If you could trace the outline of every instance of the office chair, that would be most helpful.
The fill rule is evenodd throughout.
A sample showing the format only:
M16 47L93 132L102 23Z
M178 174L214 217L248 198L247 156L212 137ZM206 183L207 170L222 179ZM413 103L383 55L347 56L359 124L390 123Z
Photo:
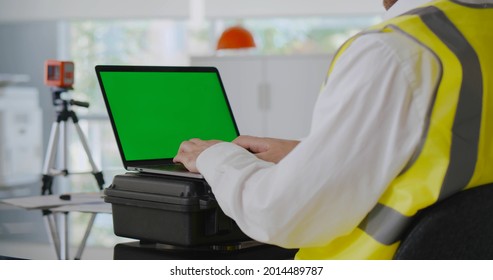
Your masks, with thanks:
M493 183L463 191L423 210L419 213L405 235L393 259L432 259L439 260L464 259L493 259Z

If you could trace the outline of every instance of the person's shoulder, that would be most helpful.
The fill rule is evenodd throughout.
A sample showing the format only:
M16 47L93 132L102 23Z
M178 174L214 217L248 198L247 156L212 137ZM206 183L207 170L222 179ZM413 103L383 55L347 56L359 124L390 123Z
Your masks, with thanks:
M399 32L368 32L358 35L357 37L352 43L350 49L355 50L372 50L389 56L393 56L403 62L411 60L416 60L416 57L422 56L423 54L426 56L431 54L431 51L417 41L406 35Z

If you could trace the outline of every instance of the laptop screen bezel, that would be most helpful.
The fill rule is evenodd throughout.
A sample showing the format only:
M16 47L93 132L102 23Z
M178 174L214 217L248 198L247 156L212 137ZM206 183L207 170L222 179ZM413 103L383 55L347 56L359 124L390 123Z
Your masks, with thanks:
M221 77L217 68L210 66L140 66L134 65L130 66L126 65L96 65L95 69L98 81L114 135L117 143L119 152L125 169L129 169L129 167L158 165L167 164L173 164L173 158L166 158L147 160L127 160L122 145L109 103L102 79L101 74L103 72L181 72L204 73L215 73L217 77L226 104L235 130L236 136L240 135L229 100L224 87Z

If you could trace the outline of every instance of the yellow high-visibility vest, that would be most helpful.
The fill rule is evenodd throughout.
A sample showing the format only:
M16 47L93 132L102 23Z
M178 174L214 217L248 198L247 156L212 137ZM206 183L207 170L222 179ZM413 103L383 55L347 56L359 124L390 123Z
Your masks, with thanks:
M383 23L349 40L340 50L333 60L331 68L336 63L339 56L357 37L374 32L399 32L411 38L434 54L441 65L440 76L429 110L429 115L421 144L413 159L402 173L391 182L377 204L357 228L347 235L337 238L325 246L314 248L302 248L295 257L299 259L391 259L394 255L404 231L418 211L446 198L460 191L493 182L493 1L489 0L482 4L463 3L458 0L437 0L429 3Z

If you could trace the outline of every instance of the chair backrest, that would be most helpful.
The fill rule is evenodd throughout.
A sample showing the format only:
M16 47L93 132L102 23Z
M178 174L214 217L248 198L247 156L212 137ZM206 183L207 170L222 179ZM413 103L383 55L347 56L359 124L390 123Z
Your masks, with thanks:
M493 259L493 183L463 191L423 210L419 213L403 239L393 259Z

